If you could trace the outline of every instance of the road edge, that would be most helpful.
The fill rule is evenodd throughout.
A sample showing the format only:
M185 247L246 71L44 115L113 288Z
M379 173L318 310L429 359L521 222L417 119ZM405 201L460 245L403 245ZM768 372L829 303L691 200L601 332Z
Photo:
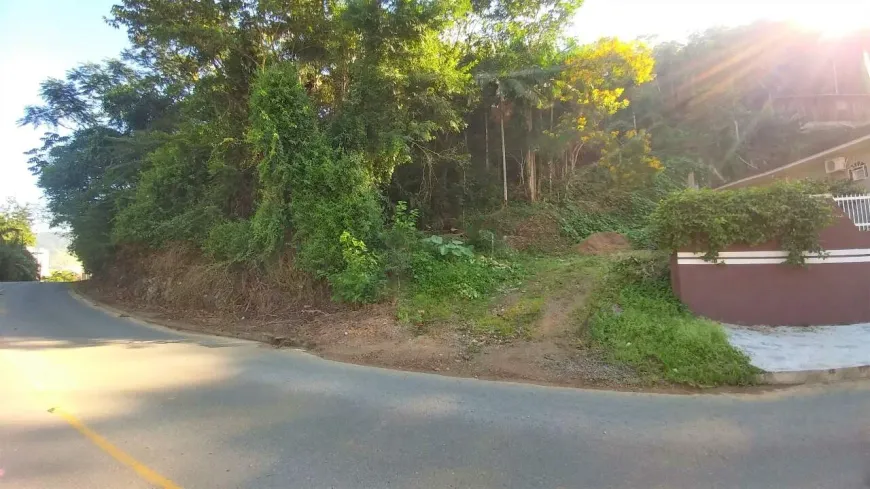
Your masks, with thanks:
M167 321L157 321L141 317L130 311L117 308L91 298L79 292L73 286L67 286L67 292L72 298L88 307L118 318L127 320L141 326L162 332L178 334L192 338L205 339L215 339L243 341L259 344L268 344L272 341L266 334L250 334L240 333L223 335L214 333L208 333L184 327L183 322Z
M870 378L870 365L864 365L860 366L816 370L768 372L760 374L760 382L767 385L783 385L824 384L865 379Z
M242 341L279 348L286 345L276 344L276 338L264 333L251 334L245 333L226 334L208 333L186 328L184 322L167 320L153 320L139 316L132 312L109 305L82 294L70 285L67 289L70 296L84 305L110 315L129 320L139 325L160 331L181 334L192 338L209 339L218 339ZM870 365L855 367L821 370L773 372L764 372L758 375L758 387L785 387L818 384L829 384L870 378ZM325 360L362 365L398 371L412 371L439 375L438 372L396 369L382 366L343 361L325 357L301 347L294 347L295 350L303 351ZM670 393L654 390L641 390L601 389L593 387L584 387L552 385L563 388L588 389L616 392ZM478 379L483 380L534 385L549 385L551 384L515 380L493 379ZM720 389L712 388L694 392L690 394L714 394ZM722 388L730 392L734 387Z

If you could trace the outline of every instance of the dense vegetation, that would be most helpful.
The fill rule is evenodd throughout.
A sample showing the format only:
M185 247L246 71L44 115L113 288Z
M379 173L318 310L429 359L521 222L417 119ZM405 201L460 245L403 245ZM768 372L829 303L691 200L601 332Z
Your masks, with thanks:
M74 272L66 270L56 270L52 271L50 275L44 278L44 282L73 282L79 280L79 276Z
M662 201L652 215L652 225L655 230L657 243L661 249L675 252L682 249L691 248L704 252L706 260L715 260L721 250L733 244L757 245L776 241L788 254L787 263L804 264L804 252L823 252L819 239L819 233L833 222L833 206L831 200L813 196L818 185L805 182L788 183L780 182L770 186L735 190L689 190L672 194Z
M4 205L0 207L0 281L27 281L38 280L38 266L35 259L25 247L35 245L35 236L32 230L32 212L29 207L20 205L11 200Z
M412 295L425 296L447 289L471 297L512 274L510 265L476 252L503 246L499 233L480 216L521 200L553 216L562 235L575 242L597 231L623 231L639 246L651 246L647 219L661 197L682 186L691 172L700 183L725 181L787 161L816 142L798 136L799 122L773 113L770 97L802 90L783 74L804 70L793 51L818 39L774 23L700 34L684 45L664 44L655 47L607 38L582 46L563 35L582 0L467 1L369 0L281 2L261 0L125 0L112 8L109 23L128 31L131 47L119 59L76 67L63 79L47 79L40 90L45 105L29 107L20 123L49 128L42 147L32 150L31 166L45 192L55 224L69 227L73 250L88 271L100 276L124 249L147 253L179 246L196 249L204 259L225 265L264 270L279 262L330 285L335 299L351 302L379 301L390 283ZM465 227L466 237L430 239L417 229L443 230Z

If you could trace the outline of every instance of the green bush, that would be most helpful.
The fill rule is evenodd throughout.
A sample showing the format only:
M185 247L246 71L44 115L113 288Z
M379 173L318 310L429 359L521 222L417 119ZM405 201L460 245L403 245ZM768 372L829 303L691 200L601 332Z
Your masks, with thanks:
M71 282L79 280L79 276L74 272L66 270L55 270L47 277L42 280L49 282Z
M7 242L0 239L0 281L32 281L37 279L38 273L38 265L34 257L28 252L23 243L13 241Z
M253 215L250 219L221 222L211 227L203 247L208 254L218 259L262 263L273 259L283 251L291 238L296 250L296 263L299 268L329 281L336 299L351 302L371 302L379 298L383 287L384 266L378 255L369 250L367 243L376 242L383 231L382 215L377 193L360 155L343 153L330 147L317 124L317 118L293 65L286 62L264 71L253 86L250 102L251 125L246 137L259 160L256 168L258 197Z
M559 213L559 217L561 232L566 236L576 242L581 241L596 233L603 232L619 232L624 233L629 229L620 219L613 215L608 213L586 211L581 209L574 205L570 204L561 209Z
M731 346L722 327L717 323L693 316L672 293L668 277L668 257L662 253L648 256L625 258L614 264L590 298L587 315L591 337L608 351L614 360L634 366L641 373L655 379L661 378L674 382L700 386L727 385L744 385L754 383L758 370L751 366L746 355Z
M0 206L0 281L30 281L38 279L38 265L34 257L27 250L27 246L35 245L36 237L32 230L33 212L31 208L25 205L21 205L10 199L6 204Z
M169 242L187 240L201 242L213 220L214 210L202 205L202 183L208 179L206 164L207 154L202 154L201 147L186 140L187 133L181 132L172 141L160 147L146 157L146 169L142 172L132 195L121 205L113 224L112 237L114 243L139 243L157 247Z
M335 300L353 303L369 303L374 302L381 298L385 283L384 268L377 255L368 250L364 242L356 239L349 232L344 232L340 238L344 265L340 271L328 276Z
M806 187L808 192L815 195L824 194L840 195L849 194L862 194L867 191L858 181L830 178L823 179L805 179L800 182Z
M788 254L787 263L802 264L804 260L803 252L823 252L819 239L819 233L833 221L833 203L828 199L814 196L818 188L805 182L790 183L779 182L767 187L763 187L721 191L705 190L688 190L672 194L661 202L652 217L655 239L661 249L673 252L688 248L706 252L704 259L715 260L721 250L732 244L757 245L775 240Z
M486 257L477 255L469 257L446 259L426 251L422 251L414 254L412 265L415 291L426 294L432 297L472 299L477 299L494 290L507 279L514 275L515 271L513 267L508 264Z
M401 292L398 310L398 315L401 320L419 325L438 320L449 319L457 309L486 300L497 290L518 277L520 273L516 267L508 263L484 256L472 254L470 258L461 251L459 256L451 253L441 254L436 247L431 245L413 252L411 267L413 281Z
M510 248L503 238L496 231L475 226L466 230L466 235L468 244L477 250L493 258L506 255L510 252Z
M655 175L650 185L635 189L626 188L617 184L605 170L594 165L581 170L569 183L567 194L557 207L557 214L561 233L577 243L595 233L604 232L617 232L626 236L636 249L651 249L655 247L650 224L650 217L660 201L671 193L685 189L686 176L689 172L702 173L704 168L687 161L668 160L664 170Z
M251 231L251 222L248 220L238 220L220 222L212 227L203 245L204 251L210 256L218 260L237 262L247 261L250 257L250 248L249 244Z
M411 273L413 254L421 248L421 233L416 229L419 213L417 209L410 210L406 202L400 201L396 205L392 222L383 232L382 239L385 250L385 269L388 274L400 281Z

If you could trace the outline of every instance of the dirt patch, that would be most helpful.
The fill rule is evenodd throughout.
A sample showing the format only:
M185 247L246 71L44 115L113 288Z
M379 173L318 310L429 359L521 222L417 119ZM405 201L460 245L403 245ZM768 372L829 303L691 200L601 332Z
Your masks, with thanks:
M538 339L555 338L562 336L570 330L572 324L571 317L574 312L585 303L586 295L579 295L572 298L562 298L550 301L546 304L543 316L537 324L534 333L534 337Z
M568 334L574 323L572 313L583 304L588 279L584 277L583 258L574 257L563 263L557 259L523 290L514 290L491 312L493 325L511 329L494 336L473 328L459 320L435 325L421 334L419 329L397 321L395 302L353 308L332 303L324 286L292 269L291 258L283 257L273 269L262 270L214 265L193 250L177 247L146 256L127 249L114 267L98 279L76 284L79 293L116 309L115 315L129 315L177 329L256 340L278 347L303 348L326 358L354 363L459 376L524 381L545 384L632 389L643 384L633 371L608 365L599 354L576 342L576 335ZM552 223L523 228L530 238L553 232Z
M555 217L546 213L540 213L521 219L511 227L504 239L507 244L512 248L519 251L528 251L549 252L565 250L568 246L568 241L561 235L559 225Z
M554 342L535 341L494 347L482 353L476 361L480 366L494 376L534 381L544 379L549 383L574 385L624 387L638 386L643 384L636 373L630 369L608 364L601 353L593 350L576 348L572 349Z
M498 380L516 380L549 385L625 389L631 390L650 387L631 369L609 365L598 352L565 342L556 332L559 328L548 329L546 336L529 341L523 340L489 344L467 336L455 330L441 329L420 337L395 320L394 308L388 304L334 312L301 312L270 320L265 318L232 318L209 312L182 311L124 300L88 285L86 281L77 287L78 291L89 298L116 308L124 313L157 324L183 330L256 340L278 347L293 347L306 349L325 358L359 364L448 375Z
M603 232L593 234L576 246L576 251L581 254L590 255L602 255L631 250L631 244L622 234L614 232Z
M100 274L98 279L90 281L89 289L103 296L115 298L123 302L162 309L230 316L234 319L283 317L289 314L316 315L316 311L333 312L341 308L329 300L330 293L324 283L294 268L292 254L281 255L269 268L216 263L204 257L197 249L180 244L170 246L158 252L147 252L128 247L120 250L114 263Z

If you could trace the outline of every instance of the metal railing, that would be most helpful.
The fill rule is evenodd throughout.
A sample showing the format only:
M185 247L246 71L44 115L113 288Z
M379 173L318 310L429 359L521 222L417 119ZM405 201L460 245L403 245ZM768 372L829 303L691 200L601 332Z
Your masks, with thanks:
M834 196L833 199L844 212L861 231L870 231L870 194L857 194L851 195Z

